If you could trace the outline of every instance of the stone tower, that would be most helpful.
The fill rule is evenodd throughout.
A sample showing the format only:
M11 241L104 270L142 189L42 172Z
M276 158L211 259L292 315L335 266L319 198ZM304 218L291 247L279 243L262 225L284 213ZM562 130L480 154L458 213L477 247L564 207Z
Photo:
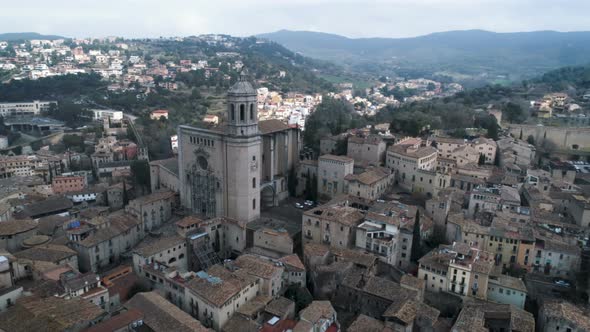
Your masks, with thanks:
M247 80L247 75L244 70L238 80L229 90L227 96L227 137L226 182L227 206L226 213L227 217L248 222L259 218L260 212L261 150L261 138L258 126L257 105L257 92Z
M240 75L238 80L229 90L227 95L228 107L227 113L228 133L235 136L248 136L259 135L257 109L257 92L247 80L247 73L244 69Z

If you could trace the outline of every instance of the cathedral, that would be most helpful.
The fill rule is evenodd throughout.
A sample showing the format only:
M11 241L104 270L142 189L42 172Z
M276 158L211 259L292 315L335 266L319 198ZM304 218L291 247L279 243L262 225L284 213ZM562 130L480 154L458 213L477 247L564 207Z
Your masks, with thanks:
M300 140L300 132L298 128L293 128L278 120L258 121L257 92L249 81L246 74L242 73L236 83L228 90L225 121L218 125L203 128L181 125L178 129L179 148L178 152L180 195L182 205L197 215L206 218L225 217L248 223L259 218L261 209L265 207L277 205L279 201L288 197L287 178L292 168L296 167L299 156Z

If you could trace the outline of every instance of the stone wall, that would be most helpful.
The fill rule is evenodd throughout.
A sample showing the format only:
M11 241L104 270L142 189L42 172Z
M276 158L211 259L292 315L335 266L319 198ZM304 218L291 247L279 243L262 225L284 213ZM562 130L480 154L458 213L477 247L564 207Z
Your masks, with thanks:
M566 127L551 127L532 125L514 125L514 124L509 127L510 132L514 137L519 138L522 130L522 139L526 140L529 136L533 136L537 144L543 142L545 139L553 143L560 149L582 149L590 147L590 127L580 127L576 128Z

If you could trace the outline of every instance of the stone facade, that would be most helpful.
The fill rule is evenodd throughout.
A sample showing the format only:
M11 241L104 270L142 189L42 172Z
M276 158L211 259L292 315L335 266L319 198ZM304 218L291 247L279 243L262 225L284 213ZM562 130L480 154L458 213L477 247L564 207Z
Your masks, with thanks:
M392 187L394 179L394 174L389 168L374 167L376 168L371 168L360 174L350 174L345 177L345 187L348 194L370 200L374 200L378 199Z
M162 191L160 192L156 192L130 201L128 205L125 207L125 211L141 221L146 226L146 232L159 227L170 219L172 215L172 208L176 200L175 193L168 191Z
M175 158L168 159L155 161L150 162L150 176L151 188L152 192L159 190L166 189L178 193L180 190L180 185L178 173L178 160Z
M228 90L227 116L225 125L205 128L199 128L188 126L178 126L179 146L179 175L181 204L198 215L209 218L216 217L226 217L237 220L248 222L259 218L262 198L261 193L266 187L270 187L270 204L274 204L278 198L286 193L288 170L295 166L299 140L298 130L280 126L271 119L271 123L258 123L257 92L247 80L245 75L241 75L237 83Z
M350 137L347 142L347 156L354 159L358 163L364 162L375 165L380 165L384 162L386 149L386 143L378 136L371 135L367 137Z
M317 190L320 200L329 200L341 194L346 194L345 181L345 177L348 175L353 174L354 164L354 160L351 158L341 156L329 155L324 155L319 158L318 167L318 188Z
M54 178L52 182L52 189L55 194L61 194L71 192L78 192L84 190L86 183L86 177L78 176L60 176Z
M535 141L541 143L546 140L554 144L561 149L570 149L574 150L586 148L590 146L590 128L553 127L532 125L521 125L513 124L508 128L513 137L525 139L532 135Z

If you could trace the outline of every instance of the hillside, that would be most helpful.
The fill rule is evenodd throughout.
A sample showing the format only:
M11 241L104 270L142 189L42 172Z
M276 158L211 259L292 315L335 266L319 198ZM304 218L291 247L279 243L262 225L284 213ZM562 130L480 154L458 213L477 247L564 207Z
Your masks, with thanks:
M66 37L59 36L55 35L45 35L34 32L22 32L18 33L0 33L0 41L6 41L29 40L33 40L38 39L47 40L66 39Z
M349 64L353 67L380 72L385 69L394 70L413 70L458 76L463 75L484 77L490 80L501 78L511 80L533 77L543 72L560 67L587 64L590 60L587 55L590 50L590 32L562 32L548 31L505 33L497 33L479 30L441 32L413 38L362 38L354 39L332 34L314 32L281 30L273 33L264 34L257 36L277 42L294 51L310 57L332 61L342 64Z

